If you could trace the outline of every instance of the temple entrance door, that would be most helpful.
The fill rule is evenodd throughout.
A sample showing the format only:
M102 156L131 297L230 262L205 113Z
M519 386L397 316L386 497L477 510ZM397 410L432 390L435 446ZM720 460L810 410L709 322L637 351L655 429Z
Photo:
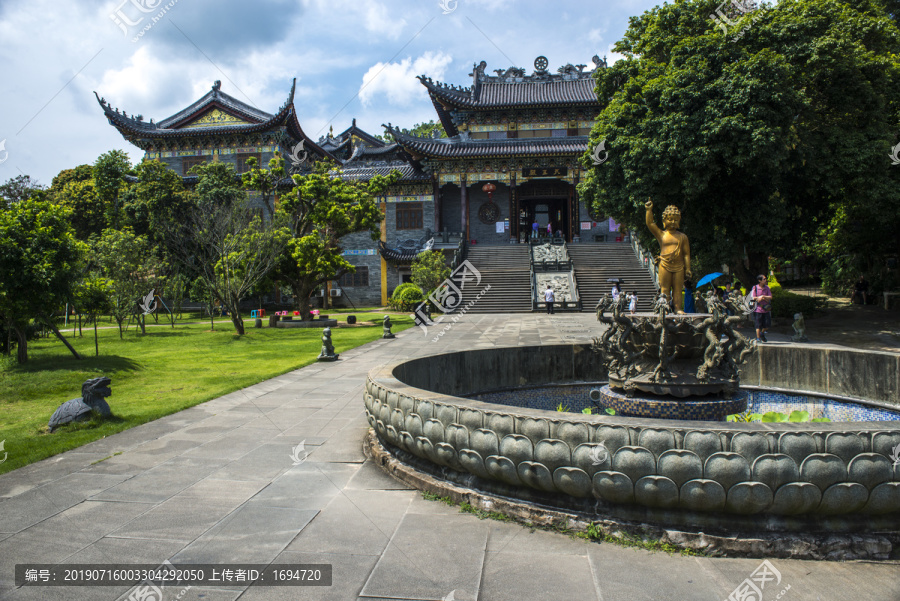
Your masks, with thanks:
M540 238L547 237L547 225L551 225L553 236L557 236L558 231L566 241L571 241L573 233L567 208L568 198L568 183L557 180L539 180L526 182L520 189L519 216L519 228L521 233L530 237L532 233L532 224L537 220Z

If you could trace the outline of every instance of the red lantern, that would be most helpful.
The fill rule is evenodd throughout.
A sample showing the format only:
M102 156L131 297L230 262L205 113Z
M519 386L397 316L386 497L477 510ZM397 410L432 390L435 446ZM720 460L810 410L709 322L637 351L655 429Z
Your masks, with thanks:
M482 188L483 191L487 193L489 200L492 200L492 196L493 192L496 190L496 185L492 183L486 183Z

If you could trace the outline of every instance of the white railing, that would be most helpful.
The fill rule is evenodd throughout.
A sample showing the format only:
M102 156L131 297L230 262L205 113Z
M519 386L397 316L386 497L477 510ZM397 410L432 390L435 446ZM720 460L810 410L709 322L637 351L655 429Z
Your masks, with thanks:
M636 256L643 266L651 275L654 284L658 291L659 287L657 267L652 253L643 246L633 231L630 233L631 245Z

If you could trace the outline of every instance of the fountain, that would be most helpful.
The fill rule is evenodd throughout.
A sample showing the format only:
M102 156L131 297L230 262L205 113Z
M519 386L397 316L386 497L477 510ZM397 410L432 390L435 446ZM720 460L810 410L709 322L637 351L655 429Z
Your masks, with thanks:
M754 346L733 329L737 318L726 316L726 307L739 314L747 307L723 305L710 295L708 315L669 313L667 297L660 297L655 314L625 316L624 305L603 298L597 310L598 319L609 327L591 344L479 349L424 357L375 368L369 375L364 398L370 430L366 450L382 468L412 486L534 523L653 537L669 544L719 554L819 559L888 558L900 545L900 355L806 344ZM792 423L736 423L720 421L727 415L774 402L827 412L848 421ZM679 297L681 284L672 272L660 278L661 288ZM573 413L590 407L589 392L601 407L615 409L616 415ZM673 269L673 254L663 244L663 269ZM690 273L687 238L676 241L686 253L683 272ZM671 233L673 213L669 212L666 232ZM571 411L553 411L557 405L568 405Z

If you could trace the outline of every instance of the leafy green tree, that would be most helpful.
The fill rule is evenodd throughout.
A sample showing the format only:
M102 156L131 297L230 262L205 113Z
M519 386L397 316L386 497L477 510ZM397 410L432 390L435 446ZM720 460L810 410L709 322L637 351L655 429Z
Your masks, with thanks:
M120 339L123 338L125 321L133 317L137 318L139 326L144 330L143 313L139 308L139 301L147 296L154 287L154 277L158 263L153 256L150 246L145 236L137 236L130 228L126 227L121 230L110 228L104 230L101 237L94 242L92 250L93 259L99 268L100 275L107 279L109 310L119 329Z
M444 255L441 251L434 250L421 253L413 260L411 267L412 277L412 281L423 291L426 296L436 289L442 282L450 276L451 270L447 265Z
M433 120L416 124L408 129L404 128L400 130L406 134L419 137L435 137L435 130L438 138L446 138L447 134L442 124ZM388 136L376 135L375 137L387 143L394 142Z
M237 334L244 335L244 326L240 310L240 301L274 268L284 246L284 238L271 222L265 224L248 202L243 191L236 183L233 167L222 163L211 163L194 167L198 176L196 205L182 223L174 224L167 237L167 245L187 272L202 280L207 288L229 314Z
M71 223L79 240L86 241L92 236L98 236L106 228L106 211L96 191L93 181L89 179L85 181L71 180L53 194L53 200L58 204L71 210Z
M168 225L184 219L193 205L192 192L184 187L181 176L157 160L146 160L135 166L134 171L137 181L122 194L122 209L125 221L137 235L146 235L152 244L156 246L163 242Z
M69 223L69 211L50 202L25 199L0 212L0 319L10 325L17 338L17 359L19 363L27 362L27 328L32 319L44 324L65 344L76 358L82 358L61 334L52 319L53 314L61 309L72 297L72 289L79 274L82 250Z
M32 197L44 191L44 187L33 180L27 175L20 175L12 178L0 186L0 208L4 208L10 205Z
M277 150L268 163L269 169L259 167L255 157L250 157L247 161L248 171L241 175L242 184L245 189L254 191L258 193L267 211L270 218L274 216L273 198L277 191L279 183L285 178L286 174L284 167L285 162Z
M368 182L342 180L332 163L318 162L311 174L293 176L294 188L282 196L276 215L278 222L286 228L287 245L278 267L278 277L291 288L294 304L305 320L311 319L309 297L328 281L339 279L342 275L356 270L342 255L341 239L350 234L369 231L373 240L379 239L381 222L383 217L375 197L400 178L400 174L396 170L387 176L376 175Z
M725 32L709 18L718 4L713 0L687 0L657 7L630 21L629 29L614 49L626 57L607 69L596 69L597 93L602 106L583 162L588 171L579 191L596 213L610 215L649 242L642 219L643 205L649 197L660 210L671 203L682 208L682 229L691 239L692 252L708 267L728 264L745 285L751 285L756 274L766 273L769 255L789 255L838 208L854 205L885 207L900 173L892 170L887 156L896 136L899 108L895 92L900 76L898 32L877 3L834 0L787 0L744 16ZM606 149L595 154L604 161L596 166L590 157L603 141Z
M113 150L100 155L94 164L92 174L95 188L100 200L107 209L107 223L112 227L117 228L121 226L120 192L127 186L124 177L129 171L131 167L128 155L123 150Z
M95 272L91 272L77 284L74 294L74 302L80 313L85 314L94 325L95 351L95 356L99 356L99 346L97 328L98 318L110 310L109 297L110 297L109 280L100 276Z

